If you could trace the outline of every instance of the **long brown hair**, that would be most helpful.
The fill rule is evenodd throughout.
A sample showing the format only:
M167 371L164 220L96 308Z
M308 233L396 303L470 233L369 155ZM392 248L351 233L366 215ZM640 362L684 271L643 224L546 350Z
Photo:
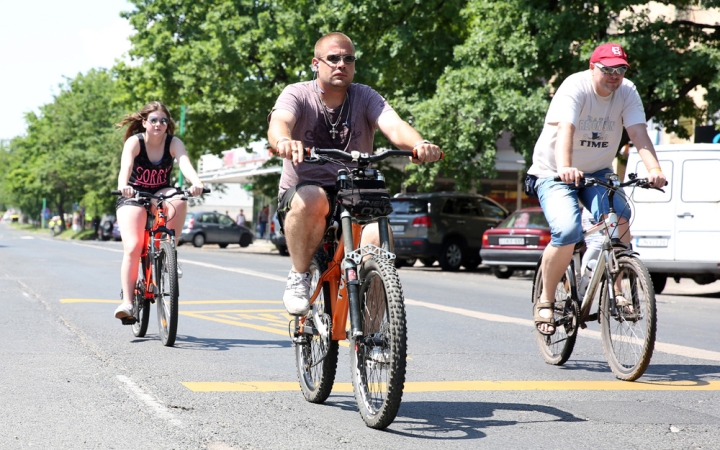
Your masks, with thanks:
M169 111L165 105L158 101L152 101L144 106L141 110L127 115L121 122L116 125L119 127L124 127L125 125L130 124L125 133L125 140L138 133L143 133L145 129L142 124L143 120L147 120L150 113L157 111L162 111L169 120L166 133L174 136L175 126Z

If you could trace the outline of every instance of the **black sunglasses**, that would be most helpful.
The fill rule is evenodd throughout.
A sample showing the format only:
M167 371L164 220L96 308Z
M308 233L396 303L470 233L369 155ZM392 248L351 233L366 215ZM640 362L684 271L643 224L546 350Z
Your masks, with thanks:
M326 55L324 58L329 62L334 63L332 64L337 64L342 60L346 64L351 64L355 63L356 59L357 58L353 55L341 55L329 54L331 55Z
M159 123L163 125L168 125L169 123L169 119L165 118L164 117L159 119L155 117L151 117L153 118L146 119L153 125L157 125Z

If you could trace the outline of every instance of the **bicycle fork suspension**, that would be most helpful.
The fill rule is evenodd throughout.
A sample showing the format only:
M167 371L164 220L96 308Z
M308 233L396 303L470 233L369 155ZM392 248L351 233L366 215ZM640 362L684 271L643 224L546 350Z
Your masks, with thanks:
M357 271L357 266L352 258L345 257L342 266L346 282L348 295L351 327L349 339L355 338L363 335L361 319L361 308L359 296L359 279ZM343 241L346 254L354 249L351 215L346 211L341 212L341 218L343 233Z

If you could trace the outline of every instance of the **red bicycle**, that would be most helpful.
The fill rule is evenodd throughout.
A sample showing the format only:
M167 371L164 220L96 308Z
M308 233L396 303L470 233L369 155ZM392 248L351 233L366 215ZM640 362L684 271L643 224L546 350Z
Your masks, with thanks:
M134 294L133 316L121 320L123 324L132 326L133 334L137 337L144 337L148 329L151 303L156 303L159 333L164 346L173 346L176 339L177 330L179 287L178 282L175 231L166 227L167 215L165 201L181 193L181 200L186 201L191 196L189 191L176 188L164 194L152 194L136 190L134 198L146 208L147 220L144 234L143 249L140 259L139 271ZM120 190L113 190L110 194L121 195ZM210 189L204 188L203 193L209 193ZM152 200L157 200L154 209Z

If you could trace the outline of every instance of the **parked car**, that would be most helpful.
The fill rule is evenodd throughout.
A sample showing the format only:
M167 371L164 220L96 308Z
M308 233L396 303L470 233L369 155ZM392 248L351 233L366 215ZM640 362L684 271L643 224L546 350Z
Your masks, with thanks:
M479 252L484 231L498 224L507 217L508 211L498 203L481 195L452 192L435 192L397 195L391 199L393 211L389 217L390 226L394 237L395 253L400 262L395 265L411 262L413 258L417 258L426 266L431 266L437 260L443 270L456 271L463 265L467 270L475 270L481 262Z
M496 227L485 231L482 240L482 247L480 254L484 265L489 266L496 277L506 279L510 277L516 269L534 269L545 248L549 244L551 237L550 228L540 207L533 207L518 210L514 212Z
M289 253L286 242L285 237L280 228L280 225L277 216L277 211L275 213L270 224L270 239L277 249L280 254L284 256L289 256Z
M112 228L111 236L114 241L122 241L119 225L116 219L113 223Z
M203 211L187 213L186 219L180 236L178 242L180 245L186 242L191 242L196 247L201 247L206 244L218 244L221 248L225 248L230 244L237 244L243 247L247 247L253 242L254 238L253 234L247 227L239 225L231 218L227 215L214 212Z
M116 218L114 214L103 214L100 220L100 224L98 230L98 239L106 241L113 238L113 229Z

